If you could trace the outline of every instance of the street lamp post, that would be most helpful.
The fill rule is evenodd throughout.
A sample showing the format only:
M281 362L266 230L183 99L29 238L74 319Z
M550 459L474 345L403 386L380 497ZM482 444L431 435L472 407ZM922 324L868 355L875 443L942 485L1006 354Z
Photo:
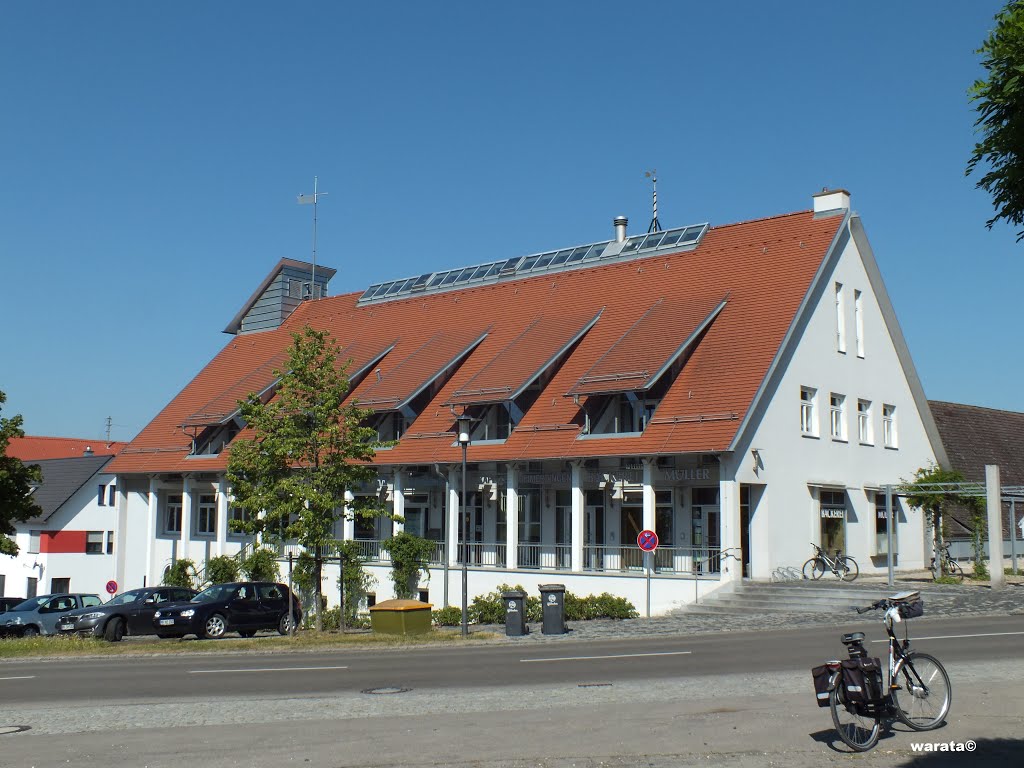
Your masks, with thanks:
M462 542L461 552L462 558L462 607L461 624L463 637L468 637L468 544L466 510L467 451L470 440L470 430L472 419L464 413L457 418L458 442L462 448L462 481L460 499L460 507Z

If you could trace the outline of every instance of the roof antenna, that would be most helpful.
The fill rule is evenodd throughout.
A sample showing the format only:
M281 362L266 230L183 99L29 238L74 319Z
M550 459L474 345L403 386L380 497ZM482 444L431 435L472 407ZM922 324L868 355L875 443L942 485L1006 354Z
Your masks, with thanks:
M661 231L661 226L658 218L657 207L657 193L656 188L657 180L656 176L657 172L655 168L650 171L646 171L644 175L652 180L653 188L653 216L647 233Z
M111 439L112 417L108 416L106 419L106 447L109 449L111 446Z
M314 176L314 191L312 195L302 194L298 195L298 204L302 205L307 204L313 204L313 230L312 253L312 268L309 299L315 298L315 275L316 261L317 239L317 213L318 197L329 193L325 192L318 192L318 177Z

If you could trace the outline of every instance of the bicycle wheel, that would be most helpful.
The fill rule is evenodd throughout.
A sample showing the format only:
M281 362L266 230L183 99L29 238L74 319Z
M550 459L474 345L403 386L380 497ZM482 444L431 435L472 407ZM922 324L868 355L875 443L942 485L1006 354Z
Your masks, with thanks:
M856 579L859 574L859 568L855 560L852 557L844 556L838 559L837 566L837 574L841 581L852 581Z
M804 563L802 570L804 579L812 579L817 580L821 578L825 571L825 563L819 558L811 558Z
M878 741L880 729L880 714L866 714L862 705L847 703L845 699L845 692L842 684L838 684L830 693L830 706L833 722L837 733L841 739L845 743L852 749L859 752L871 749Z
M949 575L962 581L964 577L964 572L961 566L954 560L950 560L946 561L947 570Z
M898 663L894 673L895 689L891 692L898 718L913 730L921 731L934 729L942 723L949 711L951 702L951 686L948 675L939 661L929 654L912 652Z

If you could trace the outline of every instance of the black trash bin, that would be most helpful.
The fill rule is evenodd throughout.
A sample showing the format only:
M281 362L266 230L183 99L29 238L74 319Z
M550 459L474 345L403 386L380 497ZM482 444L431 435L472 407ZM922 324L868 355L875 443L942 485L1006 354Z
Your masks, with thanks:
M552 635L557 634L563 634L567 632L565 621L565 586L561 584L539 585L543 610L542 634Z
M519 590L510 590L501 594L506 610L506 636L523 636L527 634L525 610L525 604L526 592Z

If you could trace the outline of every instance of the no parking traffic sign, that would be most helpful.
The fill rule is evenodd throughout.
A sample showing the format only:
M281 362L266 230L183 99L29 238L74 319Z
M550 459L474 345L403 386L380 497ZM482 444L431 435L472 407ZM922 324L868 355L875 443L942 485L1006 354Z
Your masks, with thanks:
M106 583L106 590L109 594L114 595L117 591L118 585L115 580L111 580Z
M645 552L653 552L657 547L659 542L657 534L651 530L645 529L638 534L637 541L638 547Z

